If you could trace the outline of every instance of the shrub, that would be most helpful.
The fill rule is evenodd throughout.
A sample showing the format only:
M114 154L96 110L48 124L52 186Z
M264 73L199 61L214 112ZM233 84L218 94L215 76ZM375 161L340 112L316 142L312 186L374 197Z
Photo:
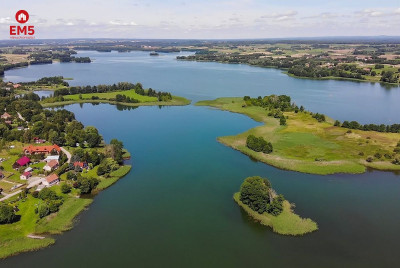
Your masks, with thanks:
M11 206L2 204L0 204L0 224L5 224L14 222L17 218L17 217L15 214L14 210Z
M38 198L44 200L54 200L58 199L58 197L54 191L48 188L45 188L41 190L38 195Z
M271 143L266 141L261 137L258 137L258 138L253 135L249 135L247 138L246 142L246 146L250 149L257 152L262 152L268 154L273 152L273 147Z
M71 193L71 186L65 183L63 184L62 184L61 188L61 192L65 194L69 193L70 191Z
M48 206L46 205L48 204L42 204L38 209L38 213L40 218L42 218L50 214L50 210Z

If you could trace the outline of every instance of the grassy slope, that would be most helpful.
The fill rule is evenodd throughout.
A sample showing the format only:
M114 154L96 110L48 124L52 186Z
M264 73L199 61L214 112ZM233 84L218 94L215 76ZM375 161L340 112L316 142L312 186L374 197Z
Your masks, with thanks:
M62 102L46 103L45 102L41 103L43 107L51 107L70 104L77 103L102 103L121 104L134 107L139 106L151 106L155 105L174 106L186 105L190 104L190 100L185 98L176 96L172 96L172 100L167 102L163 101L162 102L158 101L156 97L143 96L136 93L132 90L127 91L121 91L104 93L100 93L82 94L82 99L79 98L79 94L71 95L64 96L65 101ZM117 94L124 95L136 99L140 101L139 103L129 103L110 101L111 98L115 98ZM90 99L92 96L96 96L102 99L94 100Z
M222 98L212 101L201 101L195 105L215 107L222 110L245 114L257 121L265 124L235 136L219 137L220 142L268 164L284 169L316 174L351 173L363 173L367 167L385 170L400 170L400 166L391 164L389 160L375 160L372 164L365 161L368 156L373 156L376 152L392 154L394 147L400 139L400 134L390 133L381 133L369 131L352 130L351 134L346 133L347 129L333 126L332 122L319 123L308 114L302 113L285 113L289 118L286 126L280 126L278 120L267 116L267 111L259 107L241 107L244 103L241 98ZM252 151L246 147L246 139L249 134L263 137L267 140L272 142L275 151L271 154L265 154ZM359 156L360 152L364 152L364 156ZM317 158L324 161L316 161Z
M288 201L284 201L284 210L280 215L276 216L271 215L267 213L260 214L254 211L249 207L241 202L239 198L240 193L235 193L233 197L236 202L254 219L258 221L262 224L271 227L273 231L279 234L286 235L302 235L318 230L317 224L310 219L304 219L300 217L292 211L290 203Z

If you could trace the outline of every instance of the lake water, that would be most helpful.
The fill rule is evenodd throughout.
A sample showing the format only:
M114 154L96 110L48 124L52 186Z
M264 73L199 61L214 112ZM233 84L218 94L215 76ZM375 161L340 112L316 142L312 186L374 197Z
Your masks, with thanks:
M67 81L72 85L91 85L116 83L121 81L140 82L145 86L158 90L168 91L174 94L186 97L194 101L209 99L225 96L263 96L273 94L289 94L298 105L303 105L308 109L314 112L324 113L339 120L356 120L363 123L390 124L399 123L400 107L400 87L384 87L377 83L338 81L329 80L325 81L291 78L279 70L254 67L246 65L180 61L175 60L177 53L164 54L156 57L144 52L119 53L79 52L78 56L88 56L95 60L91 64L68 63L56 63L48 65L35 65L6 72L5 80L16 82L33 81L45 76L52 76L61 75L75 80ZM189 53L181 53L185 55Z
M75 104L67 107L86 125L95 125L108 141L114 137L120 139L132 154L133 169L127 176L95 198L95 202L80 217L74 229L58 237L55 245L37 252L26 253L1 261L0 267L74 267L323 267L399 267L400 261L397 247L400 240L400 174L372 171L359 175L339 175L321 176L280 170L254 161L242 154L218 143L215 137L240 133L259 124L242 115L201 107L143 107L131 109L105 104ZM99 84L122 81L142 81L145 86L172 91L176 94L198 99L232 95L264 95L273 93L261 87L252 88L253 80L247 80L248 86L241 89L235 82L248 69L248 76L255 77L269 76L277 92L293 92L297 103L323 110L338 119L344 112L360 121L380 120L389 122L389 113L379 113L371 106L361 107L344 98L340 109L333 109L326 95L337 96L333 89L358 95L360 99L375 99L375 107L385 106L389 112L400 108L384 102L383 96L398 96L398 89L387 90L377 85L336 81L312 81L289 78L275 70L211 63L174 62L172 54L153 59L140 52L116 54L84 53L97 56L94 64L56 64L47 69L50 75L54 74L75 77L71 84L92 83L98 75ZM239 188L244 178L253 175L268 177L277 191L296 204L296 212L317 222L321 230L303 237L288 237L275 234L268 228L255 223L234 203L232 196ZM45 65L9 71L6 78L26 76L33 79L46 75ZM187 83L189 71L180 65L191 67L193 73L210 74L210 77L196 78L192 88ZM285 78L290 83L299 83L296 89L284 89ZM140 66L157 74L153 81L150 75L141 70ZM110 69L109 80L105 80L103 70L107 70L107 63ZM137 72L144 72L145 79L129 75ZM120 58L121 68L113 63L116 58ZM172 72L179 70L186 70L187 75ZM200 85L210 84L203 92ZM398 113L392 113L393 120L398 119ZM307 97L302 92L315 92ZM78 68L73 75L71 66ZM213 69L221 75L212 75ZM170 74L165 76L159 68ZM85 76L80 68L87 69ZM371 109L375 113L367 112L365 108ZM230 95L229 86L234 87Z

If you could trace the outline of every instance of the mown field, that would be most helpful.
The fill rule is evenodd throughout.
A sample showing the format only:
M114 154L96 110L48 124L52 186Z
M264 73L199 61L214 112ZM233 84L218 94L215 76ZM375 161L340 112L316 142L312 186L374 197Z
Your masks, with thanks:
M201 101L195 105L210 106L223 110L244 114L264 124L260 126L234 136L219 137L218 141L258 160L282 169L292 170L301 172L317 174L350 173L360 173L365 172L367 166L383 170L400 170L400 166L392 164L390 159L385 158L384 155L392 155L395 147L400 140L400 133L383 133L371 131L351 130L351 134L346 128L333 126L333 120L329 119L321 124L308 113L302 113L286 112L284 116L288 117L286 126L280 126L278 119L266 116L269 112L259 106L241 107L245 104L242 98L222 98L211 101ZM246 146L246 139L249 134L262 137L273 144L274 153L268 154L253 151ZM371 156L374 161L370 163L365 160ZM378 153L382 156L379 160L373 156Z

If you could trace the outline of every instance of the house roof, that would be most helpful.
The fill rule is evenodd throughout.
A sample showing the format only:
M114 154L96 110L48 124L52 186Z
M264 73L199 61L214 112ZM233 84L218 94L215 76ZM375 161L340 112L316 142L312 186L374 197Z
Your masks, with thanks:
M47 167L48 166L51 168L53 168L58 165L58 161L56 160L51 160L47 163Z
M58 152L60 152L61 148L58 145L54 144L55 145L45 146L36 146L30 145L23 148L23 150L29 152L30 154L35 153L49 153L54 150L55 150Z
M77 161L78 162L74 162L74 167L78 166L82 168L85 167L86 163L85 162L81 162Z
M49 183L51 183L59 179L58 175L56 174L52 174L46 177L46 181Z
M23 166L29 163L30 161L30 159L28 157L24 156L22 157L15 162L17 163L21 166Z
M59 160L59 155L49 155L51 156L47 156L44 160L44 161Z
M11 117L11 115L6 112L4 112L2 116L1 117L1 118L5 118L6 119Z
M23 175L27 177L27 176L31 176L31 172L24 172Z

